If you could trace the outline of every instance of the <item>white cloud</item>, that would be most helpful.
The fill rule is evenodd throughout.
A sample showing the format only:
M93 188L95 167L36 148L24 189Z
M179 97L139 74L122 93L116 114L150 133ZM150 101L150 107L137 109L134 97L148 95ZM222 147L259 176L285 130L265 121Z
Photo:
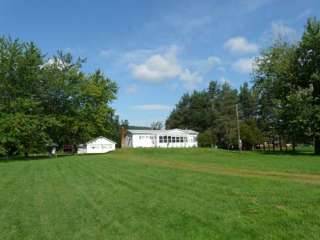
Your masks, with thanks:
M184 71L180 74L180 78L184 83L185 88L190 89L188 90L194 89L197 85L198 84L202 82L202 76L197 72L192 72L188 69L184 69Z
M209 64L213 66L216 65L221 64L221 59L219 57L213 56L209 56L207 60Z
M299 20L304 20L312 15L312 9L306 9L298 15L296 19Z
M127 92L125 93L132 94L137 92L137 86L134 84L127 86L125 90Z
M151 83L160 83L165 81L172 80L176 79L183 83L183 86L189 90L195 88L203 79L202 75L207 73L215 66L221 64L221 59L215 56L210 56L206 59L197 60L189 61L179 61L177 56L180 49L176 46L171 46L171 47L159 49L152 51L150 49L149 53L152 53L143 60L140 59L141 54L138 54L138 59L131 58L131 62L129 64L129 68L133 77L138 80L140 80ZM143 54L147 53L144 50ZM141 63L134 63L139 61Z
M133 75L135 79L142 80L152 82L160 82L177 77L180 74L181 70L176 58L177 47L171 47L161 54L162 53L155 54L149 57L144 63L138 64L131 64L129 65L131 69Z
M226 83L231 84L231 81L228 79L224 77L221 77L219 80L219 82L223 84Z
M241 36L237 36L239 37L235 37L231 38L225 42L224 47L233 53L256 53L258 50L258 45L253 43L248 42L247 39Z
M150 49L147 48L143 49L138 49L132 50L122 53L121 52L120 62L122 63L141 62L152 55L153 55L161 52L165 50L162 48Z
M172 108L172 106L160 104L147 104L143 105L136 105L131 108L135 110L150 111L170 111Z
M233 63L232 68L236 71L242 73L250 73L254 70L255 66L255 59L253 58L242 58Z
M184 16L177 14L173 15L165 16L163 20L165 21L165 23L174 28L174 29L177 33L188 34L192 34L202 30L203 33L204 28L207 28L212 22L212 16L208 15L202 16Z
M101 51L100 49L99 55L103 57L108 58L114 55L115 54L113 50L111 49L102 49Z
M274 0L241 0L240 2L249 12L254 11L266 5L271 3Z
M222 60L219 57L215 56L209 56L209 57L202 59L195 59L185 60L184 58L183 65L186 67L191 69L189 70L195 70L200 73L203 74L205 74L209 72L214 68L219 66L222 64Z
M272 22L271 30L272 34L273 40L280 39L289 41L296 40L297 38L297 31L280 21L276 22Z

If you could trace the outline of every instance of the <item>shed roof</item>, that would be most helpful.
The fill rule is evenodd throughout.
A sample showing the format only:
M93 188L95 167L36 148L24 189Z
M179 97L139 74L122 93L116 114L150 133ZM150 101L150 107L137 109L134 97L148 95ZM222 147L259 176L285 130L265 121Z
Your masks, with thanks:
M117 143L105 137L101 136L100 136L98 137L97 137L87 142L86 144L88 144L97 140L101 138L102 138L112 143L116 144Z

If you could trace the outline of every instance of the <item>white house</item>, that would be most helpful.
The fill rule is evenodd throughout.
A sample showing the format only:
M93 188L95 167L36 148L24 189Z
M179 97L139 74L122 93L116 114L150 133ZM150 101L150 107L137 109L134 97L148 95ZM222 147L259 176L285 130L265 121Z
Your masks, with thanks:
M90 141L85 144L82 144L78 146L78 150L77 152L78 154L93 153L105 153L116 150L115 149L115 147L116 143L113 141L107 138L100 136Z
M134 130L128 129L126 134L124 146L127 147L137 148L140 147L148 147L171 148L180 148L197 147L198 145L197 138L198 132L191 130L174 129L168 130Z

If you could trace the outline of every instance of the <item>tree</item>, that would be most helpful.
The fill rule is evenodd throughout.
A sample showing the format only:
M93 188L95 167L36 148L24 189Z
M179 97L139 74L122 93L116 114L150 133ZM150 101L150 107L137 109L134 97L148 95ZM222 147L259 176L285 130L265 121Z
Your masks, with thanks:
M201 132L207 129L209 119L208 116L209 112L208 111L210 104L208 100L208 96L206 91L194 91L191 95L187 94L184 94L175 108L171 113L166 121L166 129L179 128L183 129L188 128L196 130Z
M270 47L264 50L261 56L257 60L257 68L254 75L254 88L258 95L258 99L257 118L259 127L274 144L276 138L282 139L285 138L293 142L294 147L297 139L305 134L304 131L299 131L300 124L295 120L298 116L302 116L297 107L304 105L303 102L294 102L299 105L293 105L293 100L300 90L295 84L297 77L294 73L295 71L294 63L296 56L296 45L278 41ZM298 125L294 126L292 125L295 121ZM295 131L292 131L292 127L294 127Z
M248 84L246 81L241 87L240 85L239 98L239 105L240 119L244 120L255 119L257 116L257 100L256 95L253 88L251 89L250 89Z
M216 145L216 141L215 137L217 136L213 135L211 129L209 129L204 132L199 133L197 140L198 140L198 145L201 147L212 147Z
M51 58L45 58L40 49L33 43L27 43L1 36L0 41L0 139L1 149L5 149L6 155L22 153L26 155L31 152L42 151L47 144L58 143L60 146L65 143L71 143L76 145L99 135L110 136L114 135L114 128L118 121L110 104L116 97L117 87L115 83L98 70L91 74L84 73L81 69L85 60L79 59L74 61L72 55L59 52Z
M235 107L238 101L237 90L231 88L231 87L228 83L225 83L221 86L221 90L220 90L216 100L216 106L219 113L217 118L215 122L215 126L217 135L217 146L224 148L234 148L237 144L237 137L236 116Z
M163 128L163 123L160 121L155 121L157 122L152 122L150 126L151 128L151 129L155 130L159 130Z
M251 119L253 120L248 120L241 122L240 127L242 144L242 148L245 150L252 150L256 144L261 143L263 140L263 136L257 125L255 120Z
M295 65L296 69L295 74L296 76L297 74L296 85L306 90L311 92L311 100L310 111L309 126L311 130L312 134L314 138L314 150L316 154L320 154L320 21L314 18L310 18L307 23L306 27L301 40L296 51L296 58Z
M213 144L223 148L233 148L237 145L236 129L235 106L238 100L237 90L233 89L227 82L221 85L215 81L211 81L207 90L201 91L194 91L191 95L187 94L183 95L176 107L171 113L166 122L166 128L186 128L196 130L200 132L199 139L201 146L208 146Z

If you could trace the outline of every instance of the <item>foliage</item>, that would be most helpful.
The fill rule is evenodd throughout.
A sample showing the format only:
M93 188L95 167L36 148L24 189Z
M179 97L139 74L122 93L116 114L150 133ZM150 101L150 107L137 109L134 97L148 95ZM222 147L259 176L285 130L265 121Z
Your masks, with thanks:
M197 140L198 140L198 146L203 147L212 147L216 145L216 141L215 136L210 130L211 129L209 129L204 132L199 133Z
M119 124L113 110L110 106L111 101L115 99L117 90L116 84L105 76L99 69L90 75L81 70L84 60L78 59L74 61L72 55L59 52L51 58L46 58L34 43L28 43L1 37L0 42L0 130L0 147L5 149L6 154L12 154L36 152L41 151L49 144L56 143L60 145L65 144L79 144L99 135L114 136L114 130Z
M209 146L216 145L221 148L233 149L237 147L237 137L236 114L235 106L239 102L242 110L241 114L242 120L247 120L251 119L255 116L256 98L254 94L246 82L240 89L239 96L236 90L227 83L220 84L216 81L211 81L207 90L199 92L195 91L191 95L187 94L183 96L170 115L166 122L166 128L187 128L196 130L200 132L198 139L199 146ZM258 138L256 138L255 144L258 143ZM251 131L250 127L247 131ZM252 132L253 136L256 132ZM256 129L251 130L255 131Z
M263 137L262 133L259 129L255 120L249 120L241 122L240 127L241 136L242 144L242 148L245 150L252 150L257 143L262 143L263 141Z
M297 44L292 44L280 41L276 42L273 46L267 48L257 60L257 68L254 75L255 90L258 92L258 120L259 126L265 133L273 138L277 135L287 139L292 142L294 148L298 141L306 142L310 137L314 137L315 153L320 154L320 76L319 72L320 66L320 22L313 18L308 20L302 39Z
M157 121L152 123L151 124L150 128L154 130L159 130L163 128L163 123L161 121Z

